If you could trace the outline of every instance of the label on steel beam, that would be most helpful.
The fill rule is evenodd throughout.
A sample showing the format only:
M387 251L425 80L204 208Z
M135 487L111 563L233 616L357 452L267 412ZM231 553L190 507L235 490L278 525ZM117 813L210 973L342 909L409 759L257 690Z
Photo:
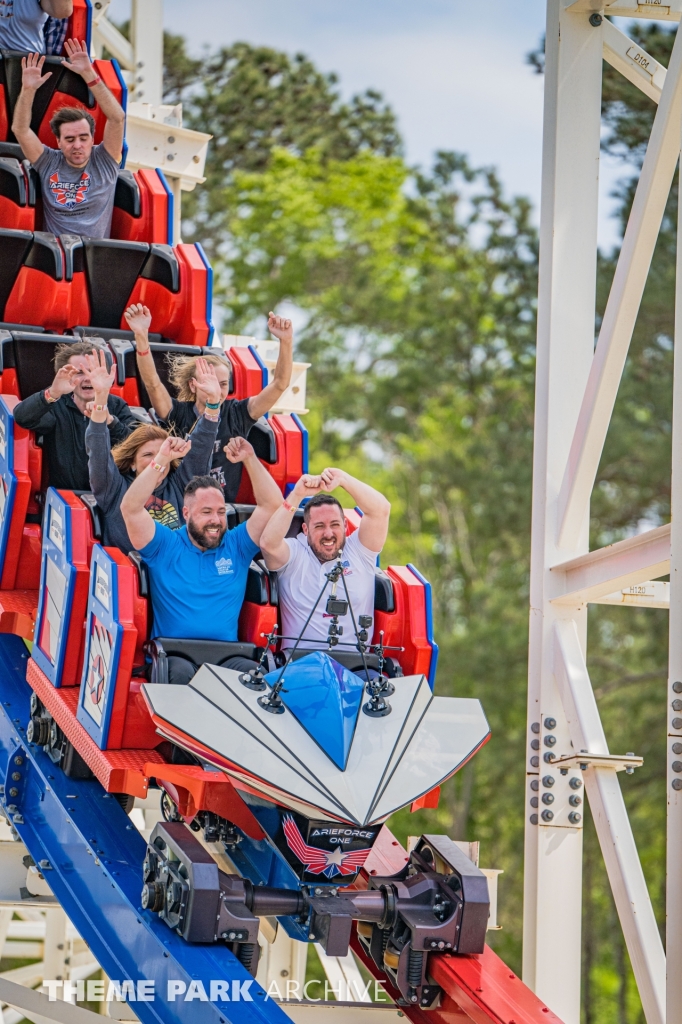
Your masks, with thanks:
M626 56L641 69L653 78L654 75L658 68L658 63L647 54L635 46L631 46L626 52Z

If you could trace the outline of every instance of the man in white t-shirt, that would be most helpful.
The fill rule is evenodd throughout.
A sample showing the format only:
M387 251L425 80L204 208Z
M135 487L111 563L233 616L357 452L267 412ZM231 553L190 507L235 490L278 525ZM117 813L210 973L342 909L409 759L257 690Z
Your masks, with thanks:
M325 579L340 559L343 569L343 579L339 579L336 590L338 599L346 600L346 587L356 625L361 616L374 615L375 564L387 537L391 503L375 489L339 469L329 467L319 476L304 475L269 521L260 539L260 546L268 568L278 572L281 636L297 639L306 626L299 648L326 649L331 616L326 612L327 598L331 594L332 582ZM330 493L338 487L344 488L363 512L359 528L347 538L345 519L341 505ZM304 498L312 499L305 506L302 533L294 538L286 538L295 511ZM343 628L343 640L355 644L353 621L350 609L337 620ZM325 583L325 590L307 626L306 622ZM284 649L293 648L296 639L281 642ZM339 649L349 651L353 647L345 646Z

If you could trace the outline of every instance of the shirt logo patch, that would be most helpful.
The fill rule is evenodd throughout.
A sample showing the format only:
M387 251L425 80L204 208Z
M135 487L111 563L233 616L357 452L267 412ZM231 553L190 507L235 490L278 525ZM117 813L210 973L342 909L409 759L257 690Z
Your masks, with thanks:
M233 574L232 563L232 559L228 558L221 558L216 560L215 565L219 575Z
M56 204L70 209L87 201L88 193L91 183L90 175L84 171L78 182L70 182L60 181L56 171L50 178L50 188Z

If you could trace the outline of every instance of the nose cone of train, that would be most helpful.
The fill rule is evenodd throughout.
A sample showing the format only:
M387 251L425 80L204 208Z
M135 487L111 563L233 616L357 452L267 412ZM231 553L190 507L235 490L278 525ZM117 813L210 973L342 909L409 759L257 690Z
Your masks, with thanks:
M272 688L282 678L283 684L282 699L285 706L291 712L306 731L341 770L345 770L365 689L364 681L322 652L314 652L287 666L282 675L280 671L272 672L264 678Z
M395 679L395 692L390 698L391 714L378 718L357 712L344 769L336 756L346 745L344 705L320 698L320 707L333 710L319 719L340 732L329 745L316 723L317 739L306 719L306 728L299 719L307 694L315 693L315 688L302 685L281 696L293 702L283 714L270 714L258 704L258 693L242 685L238 672L204 664L187 686L180 687L145 684L143 691L159 733L226 771L238 785L257 790L267 799L310 817L321 814L363 826L385 820L390 814L433 789L455 773L489 738L489 728L479 701L474 699L435 697L423 675ZM360 691L353 689L350 709Z

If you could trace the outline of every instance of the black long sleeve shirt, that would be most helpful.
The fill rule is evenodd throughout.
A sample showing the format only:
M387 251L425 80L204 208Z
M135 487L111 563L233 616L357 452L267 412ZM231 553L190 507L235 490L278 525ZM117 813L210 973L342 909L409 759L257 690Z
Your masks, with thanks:
M59 489L90 491L90 486L85 438L86 429L90 421L77 407L71 394L62 397L56 402L48 403L42 391L23 400L14 408L14 418L17 424L43 437L43 451L48 465L48 484ZM108 408L113 418L109 430L112 445L124 440L138 424L126 403L119 397L109 395Z

